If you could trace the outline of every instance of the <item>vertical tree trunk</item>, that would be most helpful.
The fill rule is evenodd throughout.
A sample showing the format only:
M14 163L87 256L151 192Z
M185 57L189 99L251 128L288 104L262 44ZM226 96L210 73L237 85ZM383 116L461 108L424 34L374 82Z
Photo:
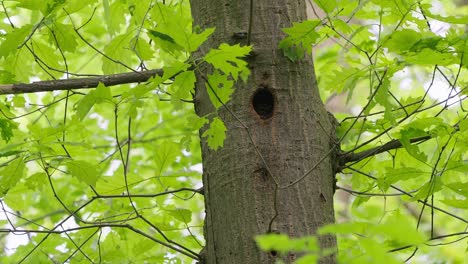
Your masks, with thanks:
M318 227L334 221L333 200L334 178L331 150L331 143L334 130L319 96L311 57L296 63L289 62L278 48L279 41L284 37L281 28L291 26L292 22L306 20L306 6L304 0L253 0L253 13L251 43L255 51L248 59L251 75L247 84L239 83L228 105L234 116L224 107L218 112L228 129L224 147L216 151L209 149L206 143L202 142L203 172L206 211L205 228L206 245L204 253L206 263L274 263L277 255L260 251L256 246L253 236L270 232L281 232L295 237L314 234ZM201 53L224 42L246 44L245 33L249 31L249 12L250 0L191 0L194 24L203 27L217 27L213 37L202 47ZM197 113L202 116L214 111L204 86L204 81L198 77L195 105ZM331 247L335 245L334 237L328 237L321 240L322 247ZM300 178L318 163L317 167L296 184L286 187ZM292 254L284 259L289 263L297 257ZM321 260L325 263L331 263L335 260L331 257Z

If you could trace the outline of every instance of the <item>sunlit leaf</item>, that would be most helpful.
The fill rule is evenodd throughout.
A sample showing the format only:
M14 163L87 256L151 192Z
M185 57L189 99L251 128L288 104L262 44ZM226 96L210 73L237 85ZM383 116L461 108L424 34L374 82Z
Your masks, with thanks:
M100 82L98 86L96 89L91 91L86 95L77 103L76 110L77 115L80 120L84 119L93 106L98 103L111 103L112 101L112 96L110 90L110 88L105 86L101 83Z
M1 169L0 170L0 193L2 196L4 195L21 180L24 175L26 171L25 163L21 157L16 157L13 161L9 162L6 166Z
M210 63L217 69L221 71L227 75L231 75L234 79L234 80L238 80L239 75L242 73L249 73L250 71L247 66L247 62L244 60L242 58L248 55L251 51L251 46L243 46L237 45L231 46L227 44L223 43L219 47L218 49L212 49L204 58L206 62Z
M94 186L100 175L98 166L94 165L89 162L81 160L73 160L66 163L69 173L80 181L88 185Z
M337 0L314 0L315 3L323 10L328 13L334 10L337 6Z
M205 85L206 87L212 103L216 109L227 103L230 99L231 95L234 91L233 87L234 85L234 80L229 80L229 76L218 71L216 71L212 74L208 75L208 81Z
M428 17L444 22L454 24L461 24L465 25L468 24L468 15L455 16L451 15L447 16L443 16L436 14L434 14L431 10L432 5L426 4L424 4L420 6L424 12L424 14Z
M416 194L417 195L414 195L412 199L413 201L421 199L423 200L426 199L435 193L439 192L442 188L442 184L439 176L434 176L431 180L425 183Z
M389 48L390 51L394 51L401 52L408 51L415 43L419 41L422 37L421 33L411 29L404 29L402 30L393 32L390 36L388 36L384 42L384 46Z
M5 57L16 51L21 44L25 41L27 36L31 33L32 27L31 25L25 25L22 27L14 30L10 33L5 36L0 45L0 58Z
M184 223L191 223L192 213L191 211L186 209L178 208L179 209L169 210L164 210L167 212L176 219Z
M411 139L427 135L423 130L417 129L410 127L410 128L400 131L401 137L400 141L405 148L408 152L411 155L415 158L423 162L426 162L427 158L427 156L424 152L420 150L419 146L410 142Z
M155 148L155 155L154 157L157 168L156 172L160 175L164 173L166 168L170 166L175 160L176 157L178 153L178 148L176 144L172 142L168 141L164 141L163 143Z
M42 190L47 183L47 175L43 172L38 172L30 176L26 179L25 185L29 188L33 190Z
M445 199L440 201L444 203L445 204L456 208L467 209L468 209L468 199Z
M226 136L226 132L227 130L225 126L223 121L217 117L215 117L211 122L209 128L204 132L202 136L205 137L208 143L209 147L215 150L216 150L224 145L224 140Z
M291 238L284 234L276 234L272 233L270 234L261 235L255 237L257 244L262 250L266 251L270 251L274 250L284 254L290 251L293 252L315 252L318 248L318 243L317 238L312 236L308 236L300 238Z
M3 140L7 142L14 136L13 130L16 129L17 129L17 125L15 122L5 119L1 119L0 117L0 133Z
M316 27L321 24L319 20L309 20L299 23L293 23L293 27L287 28L282 29L288 36L281 41L278 48L281 48L286 56L292 61L296 61L304 58L305 54L310 54L312 51L312 45L317 41L320 36L316 31ZM326 2L331 2L329 1L323 1Z
M194 89L196 80L195 75L193 71L186 71L181 73L176 76L172 85L174 91L173 95L177 98L186 98L190 97Z

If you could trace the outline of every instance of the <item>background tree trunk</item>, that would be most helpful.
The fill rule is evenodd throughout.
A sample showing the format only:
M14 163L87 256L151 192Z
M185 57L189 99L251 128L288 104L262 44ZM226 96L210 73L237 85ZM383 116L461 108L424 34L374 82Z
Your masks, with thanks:
M281 28L291 26L293 21L306 20L306 5L304 0L253 0L253 15L251 41L255 52L248 58L251 75L247 84L239 82L228 106L235 116L224 108L220 108L218 112L228 129L224 147L216 151L209 149L206 143L202 141L203 177L206 210L205 229L206 247L203 253L206 263L274 263L277 255L260 251L256 246L253 236L270 232L281 232L295 237L314 234L318 227L334 221L333 200L334 178L331 149L334 128L320 99L311 58L294 63L289 61L278 48L279 41L284 37ZM191 0L194 24L203 28L216 27L215 33L201 49L203 53L223 42L247 45L246 34L249 28L249 12L250 0ZM198 76L195 104L197 113L202 116L214 111L205 87L203 78ZM333 237L321 238L322 248L336 245ZM301 181L287 188L281 188L295 182L317 163L317 167ZM263 89L258 106L253 106L253 97L259 90ZM272 94L274 103L273 110L268 102L268 93ZM283 260L290 262L298 257L291 254ZM335 262L333 257L321 259L325 263Z

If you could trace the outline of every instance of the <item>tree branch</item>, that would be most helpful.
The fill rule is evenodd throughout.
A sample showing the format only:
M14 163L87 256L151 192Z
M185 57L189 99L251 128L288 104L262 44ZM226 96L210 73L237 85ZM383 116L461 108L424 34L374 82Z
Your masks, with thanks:
M400 140L395 139L388 142L381 146L375 147L358 153L352 152L340 155L339 157L339 161L340 167L350 162L356 162L364 159L371 156L394 149L400 148L403 146ZM418 137L416 138L410 139L410 143L416 143L425 141L431 139L431 136L427 135L427 136Z
M163 69L155 69L146 71L124 73L109 75L102 75L94 77L79 78L73 79L67 79L44 81L39 81L26 84L25 83L9 84L0 85L0 95L7 94L16 94L29 93L44 92L60 90L83 89L88 89L97 87L99 83L103 83L106 86L111 86L123 84L144 82L154 76L163 76Z

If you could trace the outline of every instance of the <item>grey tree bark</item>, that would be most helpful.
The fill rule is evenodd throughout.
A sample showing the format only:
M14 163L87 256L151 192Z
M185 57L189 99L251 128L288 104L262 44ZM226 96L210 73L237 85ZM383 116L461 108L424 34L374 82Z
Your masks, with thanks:
M334 222L333 199L334 186L333 151L334 128L320 99L311 57L298 62L290 62L277 47L279 42L284 36L280 28L289 27L292 22L306 20L306 0L252 0L208 0L191 0L194 24L203 28L216 27L215 33L201 49L201 54L223 42L246 45L248 36L250 19L249 6L253 6L250 42L255 50L247 59L252 73L248 82L238 84L230 102L217 112L228 128L226 141L223 148L216 151L209 149L206 143L202 141L203 177L206 210L205 229L206 246L202 254L206 263L274 263L279 256L273 252L262 252L256 246L253 236L270 232L279 232L295 237L315 234L318 227ZM196 112L202 116L215 111L206 92L203 76L198 76L195 103ZM333 247L336 243L334 237L323 237L320 241L323 248ZM292 253L282 259L288 263L299 257ZM321 259L321 263L335 263L332 256ZM208 73L210 68L201 69Z

